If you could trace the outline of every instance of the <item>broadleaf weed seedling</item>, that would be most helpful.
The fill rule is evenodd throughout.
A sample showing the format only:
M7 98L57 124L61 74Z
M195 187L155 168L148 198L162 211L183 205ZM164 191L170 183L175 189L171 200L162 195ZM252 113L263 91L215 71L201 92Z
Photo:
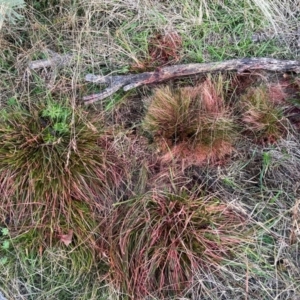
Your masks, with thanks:
M45 135L45 140L50 143L55 142L61 137L66 134L70 134L72 110L68 107L62 103L56 103L50 100L48 101L46 106L41 112L41 121L46 126Z

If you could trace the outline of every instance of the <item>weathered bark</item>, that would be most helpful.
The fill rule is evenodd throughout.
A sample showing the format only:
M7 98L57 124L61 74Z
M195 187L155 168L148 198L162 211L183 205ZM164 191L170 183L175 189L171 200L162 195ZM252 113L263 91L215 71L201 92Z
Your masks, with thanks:
M268 58L246 58L242 59L236 59L220 62L203 63L175 65L156 69L154 72L146 72L138 74L110 76L99 76L91 74L87 74L85 79L86 81L101 84L106 84L109 86L99 94L95 94L83 97L84 104L90 104L106 98L122 88L125 91L144 85L162 82L168 80L187 76L218 72L231 71L235 71L238 73L242 73L247 71L262 70L276 72L289 72L300 73L300 61L281 60Z

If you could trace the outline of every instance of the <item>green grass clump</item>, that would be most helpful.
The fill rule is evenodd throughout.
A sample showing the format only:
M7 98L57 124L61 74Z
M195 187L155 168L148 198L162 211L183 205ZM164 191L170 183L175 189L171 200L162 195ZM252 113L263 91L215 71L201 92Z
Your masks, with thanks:
M74 230L74 235L87 240L87 232L92 231L95 225L95 220L92 216L96 209L100 211L109 205L106 196L121 180L122 169L120 160L111 148L109 137L99 119L93 117L79 108L74 108L66 101L56 102L51 98L44 101L39 101L26 108L20 104L9 106L1 111L2 117L0 123L0 176L2 200L1 216L3 220L8 216L19 230L26 228L35 228L48 233L48 237L43 238L47 241L52 241L53 236L60 230L59 234L66 234L70 229Z
M44 252L39 253L29 248L23 248L24 243L19 241L32 233L23 234L20 238L12 239L10 249L5 264L1 265L0 275L0 289L7 300L17 298L30 300L39 299L84 299L88 300L93 299L107 299L108 293L103 281L103 273L101 269L101 265L96 265L93 258L87 253L78 248L70 250L57 247L48 248ZM91 267L91 260L93 263Z
M165 296L180 295L191 283L193 273L200 267L211 271L223 261L221 260L231 256L234 248L241 242L240 230L245 220L217 198L212 196L184 191L176 193L171 193L155 190L120 204L113 211L109 225L105 225L108 236L106 246L110 264L110 281L114 283L115 287L134 299L143 299L145 295L151 295L163 300Z

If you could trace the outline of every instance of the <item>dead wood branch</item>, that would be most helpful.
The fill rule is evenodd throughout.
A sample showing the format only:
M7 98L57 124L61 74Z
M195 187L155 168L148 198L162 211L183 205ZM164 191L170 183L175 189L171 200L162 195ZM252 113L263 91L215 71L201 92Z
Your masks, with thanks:
M158 83L172 79L188 76L195 75L218 72L231 71L235 71L239 73L248 72L255 70L262 70L276 72L291 72L300 73L300 61L281 60L269 58L246 58L242 59L236 59L220 62L186 64L170 66L159 68L153 72L147 72L139 74L108 76L99 76L91 74L87 74L85 80L89 82L108 85L108 87L98 94L94 94L83 97L84 104L90 104L106 98L122 88L125 91L144 85Z

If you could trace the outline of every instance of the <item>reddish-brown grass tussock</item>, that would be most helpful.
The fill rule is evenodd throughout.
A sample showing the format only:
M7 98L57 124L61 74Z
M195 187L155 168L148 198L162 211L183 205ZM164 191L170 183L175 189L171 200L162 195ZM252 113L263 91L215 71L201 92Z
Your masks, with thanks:
M288 98L288 94L285 91L285 87L287 87L282 84L284 83L272 83L268 85L268 96L269 100L272 104L279 105L284 105L287 98Z
M50 105L47 101L41 100L31 105L29 109L23 106L7 108L7 116L0 121L0 189L3 195L1 209L2 215L13 217L15 228L38 228L39 232L48 232L51 237L56 229L73 227L75 236L81 235L86 237L86 231L91 229L92 225L86 226L93 218L86 221L86 215L92 216L95 211L103 211L112 204L107 195L120 184L124 170L123 158L117 154L113 146L112 136L101 124L101 120L85 113L80 108L76 109L72 132L71 122L72 111L68 103L58 103L51 100L51 109L55 111L65 112L64 126L65 131L61 131L56 117L51 118L42 114ZM83 216L81 221L79 216Z
M234 148L231 143L221 139L213 141L215 142L210 146L203 144L199 144L195 146L192 146L187 143L181 143L173 147L165 154L161 158L161 163L164 165L168 165L173 162L181 164L182 169L192 165L201 165L205 163L218 164L216 165L223 164L230 155L234 150Z
M178 33L174 29L173 31L169 31L165 33L159 33L150 39L148 43L148 58L137 63L132 65L131 68L132 71L141 71L150 70L154 68L165 66L179 61L181 57L180 53L182 46L182 39Z
M202 98L201 104L204 111L208 113L217 113L221 114L224 109L225 109L224 105L224 101L218 92L214 84L211 80L212 79L208 78L201 85L201 100Z
M160 62L164 65L170 62L175 62L179 60L180 56L180 52L182 45L182 39L179 34L175 31L170 31L163 34L158 34L153 38L150 40L149 45L149 54L153 62L158 60Z
M232 146L235 139L235 128L233 119L227 107L221 94L218 90L215 83L209 78L202 83L194 87L189 87L179 88L175 90L168 87L161 88L156 90L153 96L144 120L144 128L152 134L158 148L162 154L161 163L168 163L182 160L185 165L196 164L202 164L206 162L210 162L214 163L222 160L232 153L234 147Z
M192 193L185 191L174 194L155 190L146 194L119 204L114 210L108 224L104 224L108 235L106 244L102 242L102 247L106 247L110 263L110 274L111 280L119 290L130 292L131 299L142 299L148 294L162 299L166 296L179 295L191 284L192 274L198 267L212 269L219 264L223 259L232 255L233 248L237 246L242 241L240 233L245 220L225 204L213 196L206 196L200 193Z
M259 142L273 143L286 134L287 119L283 115L283 107L275 104L282 102L284 94L279 86L267 89L267 87L263 85L261 86L249 88L246 93L242 96L239 104L241 108L242 118L246 130L253 133L255 138Z

